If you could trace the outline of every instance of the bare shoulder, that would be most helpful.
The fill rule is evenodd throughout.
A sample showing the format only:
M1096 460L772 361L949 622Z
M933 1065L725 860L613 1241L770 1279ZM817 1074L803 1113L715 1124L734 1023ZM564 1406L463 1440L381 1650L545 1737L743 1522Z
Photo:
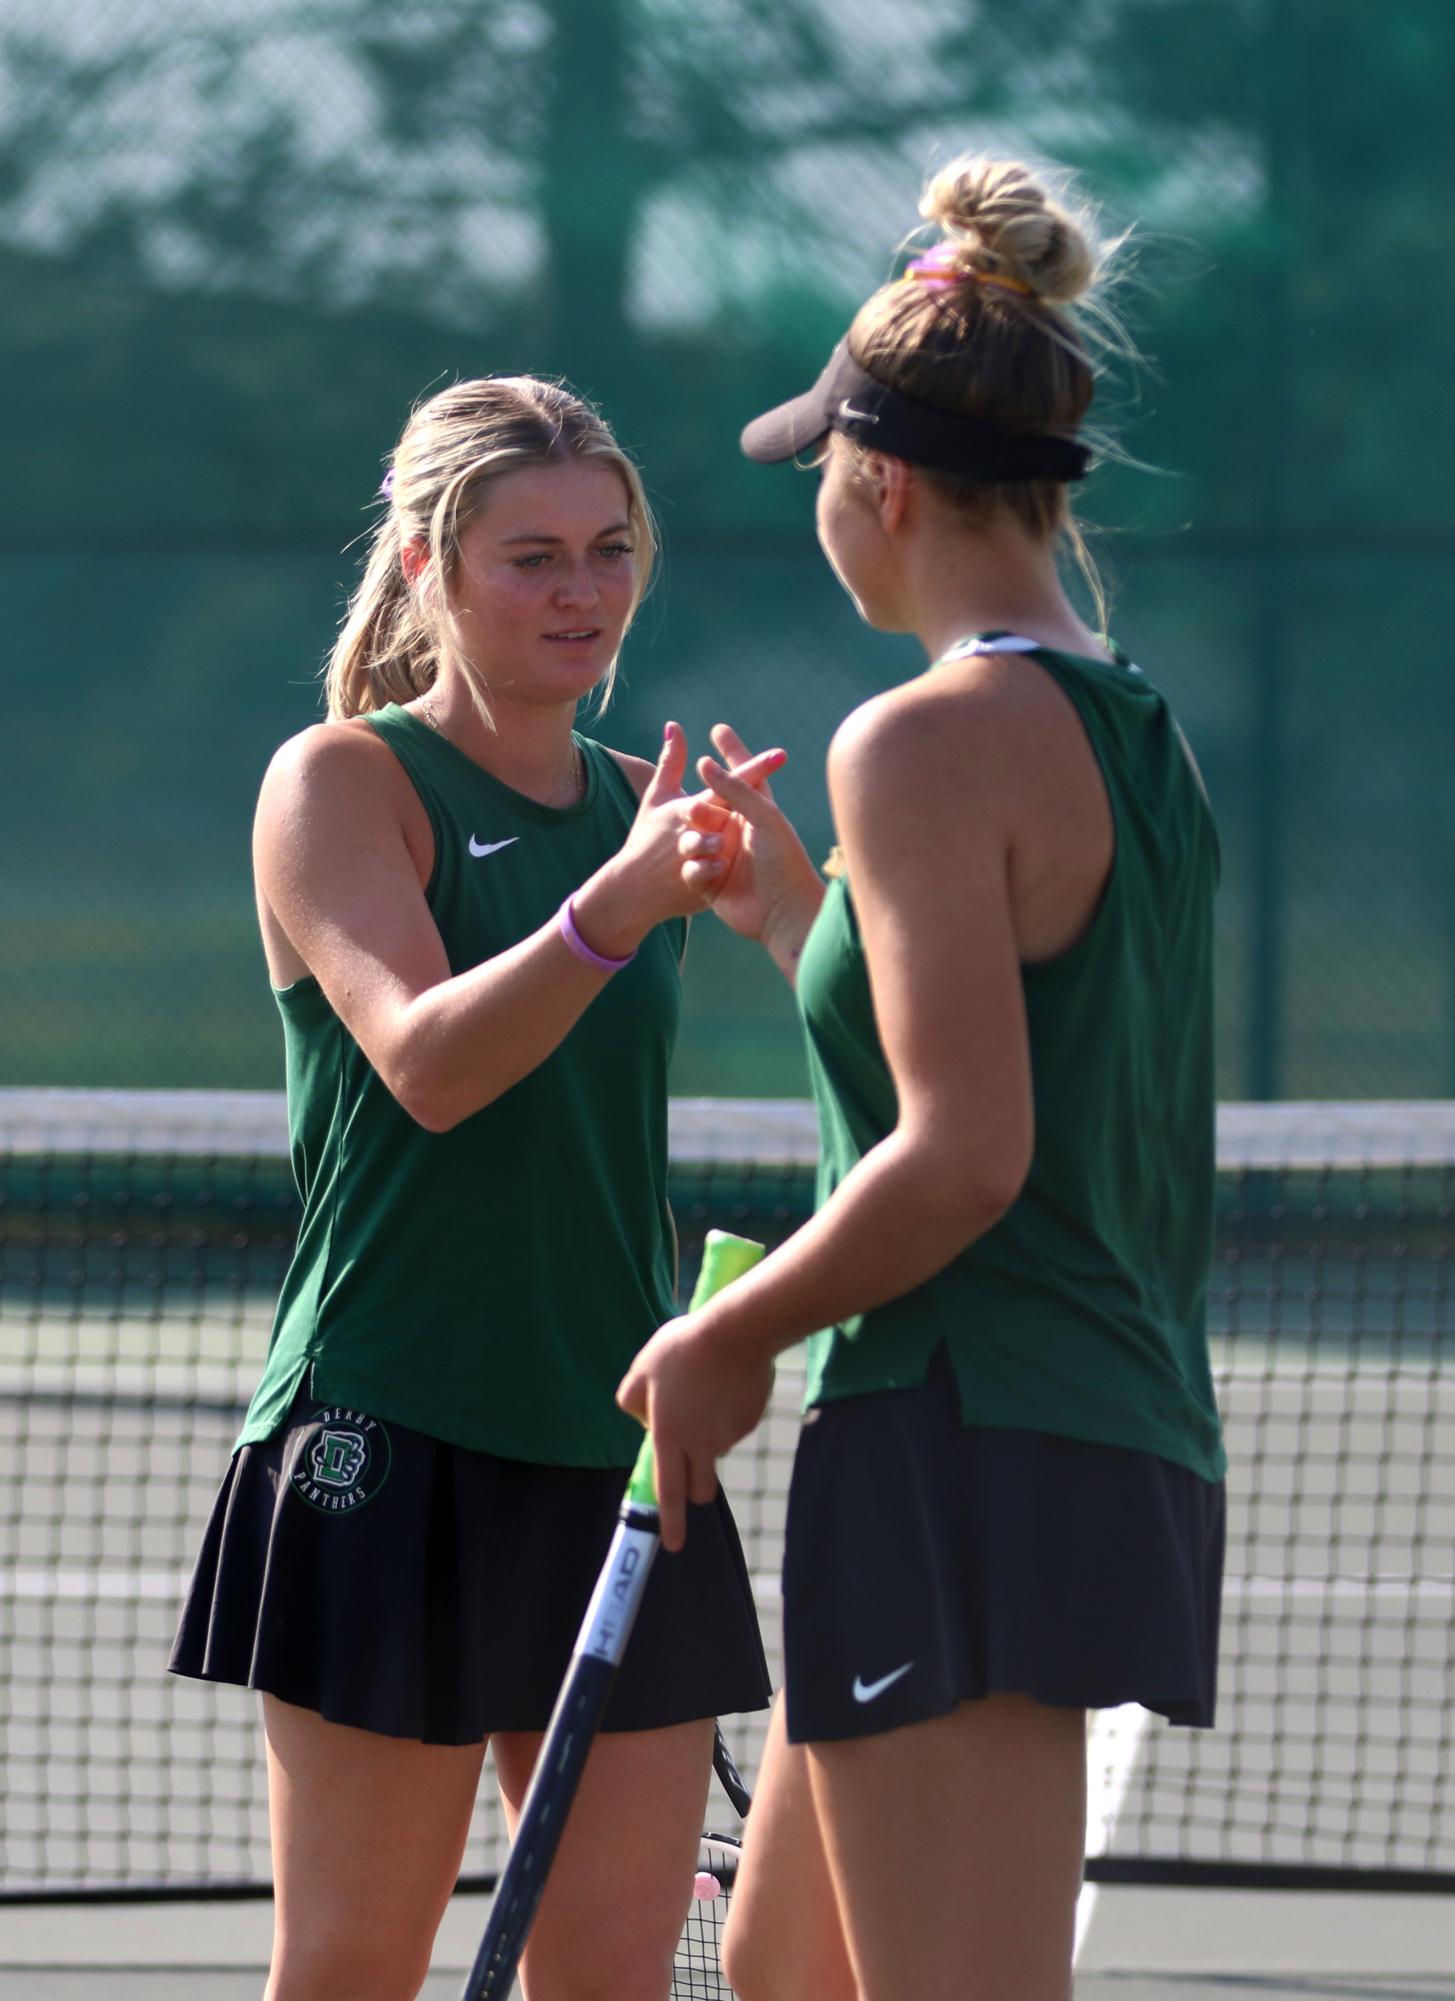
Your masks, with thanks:
M385 744L360 717L344 721L326 721L313 724L286 740L274 753L264 775L260 804L275 804L321 791L331 796L355 788L376 788L383 774L400 768Z
M603 746L622 771L639 800L642 796L655 770L654 764L650 761L608 746Z
M285 740L273 753L263 783L290 787L315 781L333 782L353 771L376 771L382 761L395 763L383 742L360 716L344 721L328 720L312 724Z
M860 792L892 791L904 798L907 785L929 805L937 803L943 790L963 791L968 779L981 790L995 779L1008 747L1030 724L1022 693L1004 670L1006 663L993 658L967 664L990 670L952 678L933 672L871 698L848 715L835 732L829 751L830 786L849 786Z
M277 848L291 849L303 846L315 835L335 842L346 828L355 841L371 831L410 822L412 791L402 768L384 743L361 719L318 722L285 741L272 757L262 781L254 824L255 851L260 855Z

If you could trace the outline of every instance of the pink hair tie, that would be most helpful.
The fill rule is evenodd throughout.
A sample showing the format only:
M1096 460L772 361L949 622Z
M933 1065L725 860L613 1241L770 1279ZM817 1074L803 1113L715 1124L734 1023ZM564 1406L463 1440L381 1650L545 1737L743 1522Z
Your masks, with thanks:
M956 248L951 242L943 241L911 261L906 268L905 277L919 281L929 289L938 290L950 289L962 280L965 274L956 267Z
M945 290L966 281L997 287L1027 297L1035 297L1034 288L1024 281L956 263L957 249L953 242L943 241L909 263L904 274L904 278L918 281L933 290Z
M568 896L559 909L557 922L560 936L570 951L583 962L600 971L614 974L630 964L636 955L634 951L621 958L610 958L598 953L585 942L576 926L573 908L573 896Z

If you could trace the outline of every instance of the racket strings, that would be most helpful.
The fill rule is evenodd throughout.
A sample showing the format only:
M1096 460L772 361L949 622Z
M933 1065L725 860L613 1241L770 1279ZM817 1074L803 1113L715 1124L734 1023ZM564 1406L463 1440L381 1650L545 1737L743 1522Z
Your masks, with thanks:
M738 1843L733 1838L708 1835L703 1839L694 1886L694 1893L675 1957L671 2001L732 2001L733 1992L721 1970L721 1946L739 1854Z

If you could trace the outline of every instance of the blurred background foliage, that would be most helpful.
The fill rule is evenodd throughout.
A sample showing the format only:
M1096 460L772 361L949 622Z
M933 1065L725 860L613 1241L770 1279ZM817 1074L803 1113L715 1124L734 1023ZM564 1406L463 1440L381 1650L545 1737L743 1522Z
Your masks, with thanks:
M1137 225L1122 305L1148 364L1108 380L1101 412L1133 460L1098 473L1084 497L1122 641L1180 706L1224 829L1219 1036L1223 1096L1389 1096L1455 1093L1455 706L1441 641L1452 566L1449 211L1455 12L1442 0L679 0L150 0L77 0L56 15L0 0L0 397L10 476L0 486L0 556L11 646L0 800L4 1082L276 1086L282 1065L248 888L250 805L271 748L317 715L317 673L356 569L383 460L412 402L443 380L487 371L560 373L599 402L643 465L666 532L667 563L625 655L625 690L596 732L640 751L675 714L699 742L719 715L793 753L779 793L824 850L823 745L847 706L919 664L912 645L861 628L814 549L809 480L751 466L735 452L741 422L815 373L862 297L892 269L927 171L968 145L1073 168L1113 231ZM790 998L750 947L697 926L677 1089L798 1094L805 1086Z

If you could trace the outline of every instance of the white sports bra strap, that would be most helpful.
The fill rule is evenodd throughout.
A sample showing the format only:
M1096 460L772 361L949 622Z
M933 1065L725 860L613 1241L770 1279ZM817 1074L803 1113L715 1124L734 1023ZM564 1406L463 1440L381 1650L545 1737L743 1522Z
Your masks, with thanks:
M1038 642L1012 633L989 637L973 636L957 642L937 658L936 664L994 654L1028 654L1047 650ZM1118 663L1134 675L1142 671L1132 662L1123 660Z
M1041 650L1039 643L1027 638L1009 634L992 637L971 637L957 642L939 657L941 662L993 654L1029 653Z

